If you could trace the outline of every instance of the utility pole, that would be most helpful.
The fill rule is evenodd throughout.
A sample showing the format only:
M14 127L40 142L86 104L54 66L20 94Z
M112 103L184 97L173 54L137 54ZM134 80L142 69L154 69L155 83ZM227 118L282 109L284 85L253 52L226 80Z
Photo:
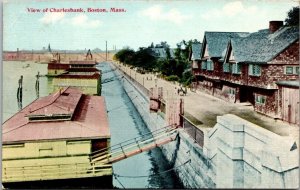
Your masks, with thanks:
M107 40L106 42L106 62L107 60Z

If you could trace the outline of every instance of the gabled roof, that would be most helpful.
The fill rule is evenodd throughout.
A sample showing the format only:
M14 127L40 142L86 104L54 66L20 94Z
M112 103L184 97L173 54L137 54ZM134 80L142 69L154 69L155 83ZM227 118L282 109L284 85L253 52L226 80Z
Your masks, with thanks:
M199 60L201 59L200 55L201 47L202 44L200 43L192 43L192 47L191 60Z
M222 57L222 54L227 47L228 42L231 38L242 37L249 35L249 33L247 32L205 32L204 37L204 42L203 40L204 45L202 47L202 53L201 53L203 56L205 49L205 44L207 47L208 53L210 57Z
M161 47L153 47L155 48L150 48L150 51L149 51L151 55L157 58L165 58L167 57L167 53L165 48ZM169 48L170 53L170 57L173 58L174 56L174 49Z
M275 32L271 34L268 29L263 30L253 33L246 37L237 37L231 39L231 43L233 51L235 57L235 61L240 62L248 62L265 63L272 60L274 58L293 43L299 39L299 31L298 27L282 27Z
M107 113L104 98L99 96L90 96L82 94L78 89L69 87L63 90L45 97L36 100L4 122L2 126L2 136L3 144L17 143L29 141L46 140L69 139L69 140L76 139L83 139L106 138L110 138L110 133L108 125ZM66 114L72 115L67 119L60 119ZM30 120L29 116L39 116L34 120Z

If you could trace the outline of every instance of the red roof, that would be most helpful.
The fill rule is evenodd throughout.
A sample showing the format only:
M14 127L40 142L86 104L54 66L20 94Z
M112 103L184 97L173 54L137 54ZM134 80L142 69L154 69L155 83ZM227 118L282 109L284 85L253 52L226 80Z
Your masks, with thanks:
M54 78L68 78L83 79L99 79L100 77L100 73L95 73L86 75L74 74L63 74L59 75L56 77Z
M45 140L68 139L85 139L106 138L110 138L110 134L105 103L104 97L98 96L90 96L82 94L78 89L69 87L60 92L55 93L43 98L36 100L6 121L2 126L2 135L3 144L5 144L28 141ZM40 120L36 121L29 121L28 116L38 115L47 116L63 114L70 114L73 116L71 120L50 120L44 121Z
M89 68L70 68L66 71L73 72L102 72L96 68L92 67L87 67Z
M49 63L48 65L48 69L64 69L65 70L69 68L71 66L69 64L55 63Z
M91 60L80 60L78 61L71 61L68 63L73 64L85 64L94 65L97 63L95 61Z

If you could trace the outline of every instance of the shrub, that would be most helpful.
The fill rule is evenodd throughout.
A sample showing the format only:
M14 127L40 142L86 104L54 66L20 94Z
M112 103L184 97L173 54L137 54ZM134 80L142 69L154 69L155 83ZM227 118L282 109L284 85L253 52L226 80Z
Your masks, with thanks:
M165 78L167 79L165 80L170 81L178 81L179 79L180 78L176 75L171 75Z

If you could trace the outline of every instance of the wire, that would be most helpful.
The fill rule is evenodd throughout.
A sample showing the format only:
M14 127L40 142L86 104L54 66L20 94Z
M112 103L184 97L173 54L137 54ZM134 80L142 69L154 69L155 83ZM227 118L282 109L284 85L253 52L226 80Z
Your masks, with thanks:
M153 174L141 176L129 176L119 175L115 173L112 174L117 177L130 178L140 178L152 176L158 175L172 171L190 162L192 160L190 159L188 160L182 164L176 167L174 167L170 169L160 172L156 174Z
M125 189L125 187L120 181L114 173L113 174L115 178L121 186Z

